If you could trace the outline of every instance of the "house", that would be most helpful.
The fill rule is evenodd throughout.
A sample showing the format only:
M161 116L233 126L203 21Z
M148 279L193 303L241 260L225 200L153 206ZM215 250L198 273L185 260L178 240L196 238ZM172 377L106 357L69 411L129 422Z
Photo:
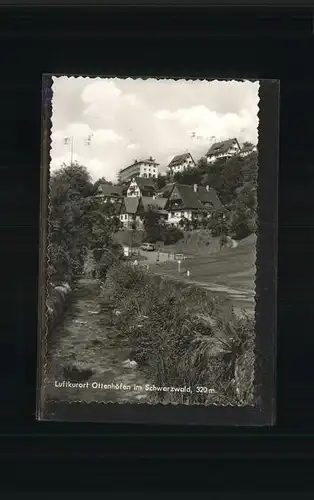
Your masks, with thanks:
M156 197L167 198L169 197L173 188L175 184L174 182L170 182L172 183L167 183L164 187L158 190L156 190Z
M169 197L166 207L168 214L168 224L176 225L184 218L190 221L195 219L199 220L205 217L210 217L212 212L223 207L216 193L216 191L208 186L187 185L179 184L174 184Z
M253 153L253 152L257 152L257 147L255 145L251 144L248 144L244 146L243 145L239 154L241 157L245 157Z
M213 163L221 158L229 158L241 152L241 148L236 138L214 143L208 151L206 155L207 161L209 163Z
M128 187L127 192L127 197L134 197L151 196L155 195L156 189L154 182L152 178L148 178L134 177L131 181Z
M147 159L141 160L135 160L133 164L121 170L119 174L120 180L122 182L130 181L132 178L137 177L150 178L150 177L154 178L158 178L158 171L159 165L152 156Z
M154 207L158 212L158 213L163 220L166 221L168 220L168 212L165 207L166 207L168 200L167 198L155 197L142 197L140 201L139 212L141 218L142 220L143 214L144 214L151 208L149 207Z
M121 202L125 193L124 192L124 188L121 186L119 186L108 184L103 183L98 186L96 197L102 199L105 203L108 202L114 203Z
M195 167L195 162L190 153L183 153L185 154L176 155L171 161L168 166L170 174L173 175L178 172L182 172L187 168Z
M125 228L130 229L136 229L140 224L140 218L138 214L139 198L135 197L124 197L123 200L119 218Z

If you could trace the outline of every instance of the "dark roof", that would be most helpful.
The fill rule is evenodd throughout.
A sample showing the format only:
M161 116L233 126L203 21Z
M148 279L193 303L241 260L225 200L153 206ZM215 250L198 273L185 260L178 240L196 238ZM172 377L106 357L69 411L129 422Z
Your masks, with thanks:
M136 214L138 207L139 203L139 199L136 197L124 197L124 205L121 212L124 213L132 214Z
M176 155L171 161L168 166L170 168L180 164L188 157L191 156L192 160L194 161L190 153L183 153L185 154Z
M203 203L208 203L208 202L212 203L212 204L215 209L219 209L222 208L222 204L216 192L213 188L209 188L208 192L205 186L199 186L196 194L199 200Z
M196 192L194 190L194 186L188 185L176 184L176 187L181 198L183 203L183 208L188 209L204 209L203 203L211 203L216 210L222 207L222 205L219 199L215 190L211 188L207 191L205 187L199 185Z
M243 146L241 150L241 152L246 152L253 151L254 148L255 150L256 146L254 145L245 145L247 146Z
M114 196L122 197L123 195L123 188L122 186L118 186L107 184L100 184L99 186L101 189L103 195L111 197L109 196L116 197Z
M193 186L189 185L177 184L175 186L181 198L183 203L183 207L186 209L202 209L202 205L197 196L197 193L194 192Z
M138 163L150 163L156 165L160 165L154 160L156 159L149 158L148 159L138 160Z
M231 139L227 139L229 140L214 143L208 151L206 155L207 156L213 155L222 154L228 151L235 141L238 143L237 139L235 138Z
M160 193L167 197L169 196L172 190L175 183L167 183L162 189L158 190L158 193Z
M161 210L163 210L165 207L168 200L167 198L161 198L145 197L145 196L141 198L142 205L144 209L146 212L149 206L153 206Z
M153 178L149 178L135 177L134 179L140 189L143 190L147 189L150 190L154 189L155 191L155 184Z

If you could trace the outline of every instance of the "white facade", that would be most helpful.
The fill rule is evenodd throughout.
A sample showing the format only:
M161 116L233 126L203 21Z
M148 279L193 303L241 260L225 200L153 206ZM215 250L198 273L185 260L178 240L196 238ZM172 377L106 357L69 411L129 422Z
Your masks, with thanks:
M136 223L136 227L139 228L141 227L142 223L141 219L138 215L134 217L132 214L121 213L119 217L121 222L122 222L124 227L131 228L134 222Z
M241 151L240 154L241 157L245 157L251 154L252 153L257 151L257 147L255 145L253 148L249 150Z
M141 197L141 193L140 189L137 184L135 180L132 180L128 188L127 193L127 197L135 197L139 198Z
M178 172L182 172L187 168L194 167L195 165L195 164L192 158L190 156L186 158L183 161L176 165L170 167L170 171L174 174Z
M141 163L140 169L140 173L139 177L144 177L148 178L152 177L153 178L157 178L158 176L158 167L156 164L146 163Z
M240 149L237 143L234 144L228 149L229 150L222 153L213 155L211 155L207 156L207 162L211 164L221 158L230 158L233 156L234 156L240 152Z
M181 220L181 219L185 218L191 221L192 219L192 211L190 210L184 210L180 211L169 211L168 216L167 222L170 224L174 224L177 225Z
M152 161L137 161L132 165L128 167L120 172L120 178L122 182L126 182L132 178L135 177L157 178L159 171L158 164Z

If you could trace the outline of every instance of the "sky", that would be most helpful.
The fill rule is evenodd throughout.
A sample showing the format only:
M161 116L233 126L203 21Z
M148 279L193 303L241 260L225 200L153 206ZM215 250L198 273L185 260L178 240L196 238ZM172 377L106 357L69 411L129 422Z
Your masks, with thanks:
M160 171L164 172L174 155L190 152L196 161L205 154L213 142L235 137L241 142L248 141L258 144L258 129L259 83L246 81L205 81L154 79L130 79L71 77L53 77L53 84L51 146L51 172L65 164L69 164L72 159L87 167L93 181L103 177L110 181L115 181L119 170L131 164L137 159L153 156L160 165ZM71 156L71 144L65 145L65 137L73 138L73 150ZM85 140L91 135L90 146Z

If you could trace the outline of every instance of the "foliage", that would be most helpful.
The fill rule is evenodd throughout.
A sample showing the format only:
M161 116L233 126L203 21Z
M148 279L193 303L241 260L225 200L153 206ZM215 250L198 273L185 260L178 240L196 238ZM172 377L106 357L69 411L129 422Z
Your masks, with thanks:
M182 184L192 185L195 184L200 184L202 180L202 173L200 169L196 167L188 167L190 168L186 168L183 172L179 172L175 173L173 177L175 182Z
M93 186L93 193L96 194L97 194L98 190L98 187L102 184L112 185L114 184L110 181L107 181L105 177L102 177L96 181Z
M55 317L59 317L66 303L58 292L58 287L64 283L71 284L74 279L83 272L85 260L91 250L98 267L97 271L102 277L112 262L121 259L122 247L113 242L112 236L120 227L120 221L116 216L112 204L103 204L93 197L93 186L86 168L76 163L69 166L64 166L50 177L49 229L48 268L48 280L50 284L47 303L52 318L49 322L49 328L55 325Z
M52 175L50 181L50 213L49 218L50 222L49 231L49 260L51 274L50 278L56 282L66 280L71 281L76 274L79 273L83 265L87 244L86 233L82 219L84 211L84 201L92 192L92 185L86 168L77 164L73 164L69 166L64 166Z
M161 217L159 213L158 214L158 209L154 206L150 206L147 211L144 212L143 217L143 224L145 232L145 239L147 242L154 243L158 241L162 240L162 236L164 228L164 225Z
M169 225L165 223L162 217L158 212L157 208L151 205L143 215L143 222L145 233L145 240L151 243L155 243L158 241L163 241L165 245L169 245L175 243L183 237L182 231L178 228Z
M168 178L166 176L162 175L159 174L156 180L156 185L157 189L162 189L166 184L168 180Z
M172 281L126 265L113 267L109 270L104 293L104 307L108 304L108 291L110 291L111 302L121 313L113 319L115 333L113 341L116 346L130 349L130 355L146 370L149 380L157 386L191 386L193 393L179 393L171 394L157 392L155 396L157 402L166 402L200 404L228 404L249 403L253 401L254 352L254 320L247 317L240 319L234 315L230 302L225 302L203 289ZM215 395L197 394L195 390L197 385L215 389Z
M170 226L171 227L165 227L164 230L162 240L163 241L165 245L170 245L175 243L184 237L183 233L179 228Z

